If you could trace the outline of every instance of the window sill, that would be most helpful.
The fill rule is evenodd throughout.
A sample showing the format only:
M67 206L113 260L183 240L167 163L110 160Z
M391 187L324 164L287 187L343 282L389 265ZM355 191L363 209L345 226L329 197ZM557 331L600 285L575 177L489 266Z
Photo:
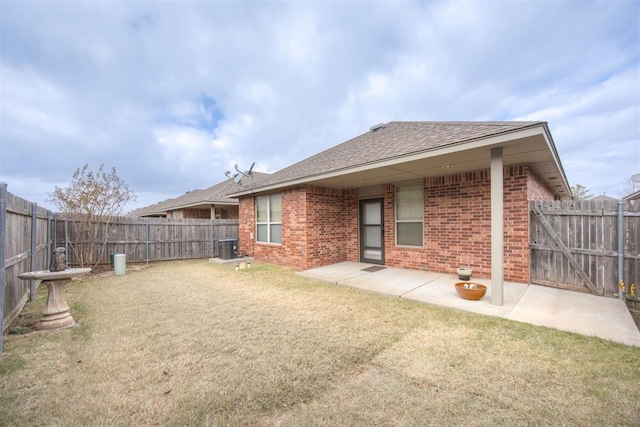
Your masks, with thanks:
M282 243L276 243L266 242L256 241L255 243L260 246L273 247L281 247L282 245Z
M424 245L420 246L402 245L400 245L396 244L395 246L396 248L405 249L414 249L418 250L426 248L425 247Z

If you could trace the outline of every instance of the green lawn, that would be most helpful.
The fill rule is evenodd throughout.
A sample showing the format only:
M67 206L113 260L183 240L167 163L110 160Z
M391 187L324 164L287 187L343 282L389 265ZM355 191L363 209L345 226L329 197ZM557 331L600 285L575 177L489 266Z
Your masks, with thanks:
M240 271L199 260L161 263L121 276L92 276L67 286L66 295L79 326L61 331L14 334L5 337L5 352L0 359L0 425L7 425L358 425L637 425L640 421L640 349L594 338L372 294L297 277L289 270L259 263ZM47 288L40 287L36 303L28 303L16 332L27 332L42 307Z

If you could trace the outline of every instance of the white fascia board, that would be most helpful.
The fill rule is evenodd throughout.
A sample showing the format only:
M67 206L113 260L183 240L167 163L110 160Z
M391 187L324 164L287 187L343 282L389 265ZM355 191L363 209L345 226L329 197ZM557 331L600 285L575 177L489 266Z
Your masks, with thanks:
M370 163L348 168L340 169L326 173L308 176L292 180L256 188L249 190L230 194L226 196L236 198L242 196L258 193L268 192L277 189L299 185L348 174L366 171L382 167L386 167L422 159L441 156L458 152L474 149L500 145L515 139L524 138L539 135L543 135L549 146L549 139L542 123L533 127L499 135L471 140L468 142L456 143L445 147L392 158L378 162ZM555 148L551 151L554 153L554 159L558 166L557 155Z
M544 135L545 141L549 150L552 155L554 163L559 171L564 185L571 196L571 191L569 183L559 158L555 144L549 130L545 124L544 129Z
M165 212L177 210L184 209L196 206L207 205L210 207L215 205L216 206L238 206L239 202L226 202L204 201L199 202L195 202L190 204L174 206L163 209L161 212Z

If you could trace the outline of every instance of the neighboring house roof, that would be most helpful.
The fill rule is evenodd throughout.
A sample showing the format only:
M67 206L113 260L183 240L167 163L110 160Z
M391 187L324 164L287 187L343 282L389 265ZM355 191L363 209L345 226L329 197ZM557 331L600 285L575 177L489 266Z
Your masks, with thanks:
M166 206L170 206L172 199L168 199L146 207L139 208L127 214L129 216L139 217L162 216L166 216L166 211L162 210Z
M256 186L250 177L244 177L241 182L243 187L229 179L221 182L205 189L194 190L172 200L170 204L169 208L165 207L165 211L213 204L220 205L238 205L238 198L227 197L229 194L241 188L252 188ZM251 173L258 186L269 177L269 174L256 172Z
M138 209L128 214L131 216L152 216L163 215L170 211L188 208L210 208L211 205L238 205L238 198L227 197L228 194L241 188L240 185L228 179L205 189L201 189L193 190L175 198L169 199L148 207ZM256 172L252 172L253 178L258 185L266 179L269 175L264 173ZM244 177L241 182L244 187L256 187L251 178Z
M587 200L596 201L618 201L618 199L616 198L604 195L598 195Z
M505 165L529 163L561 198L571 198L570 189L546 122L513 121L509 122L391 122L373 127L370 131L272 174L257 188L243 190L232 193L233 197L295 185L312 183L334 187L348 187L374 185L429 176L436 176L489 168L491 159L490 150L497 147L503 147L503 161Z
M640 200L640 190L637 191L625 197L624 196L624 200Z

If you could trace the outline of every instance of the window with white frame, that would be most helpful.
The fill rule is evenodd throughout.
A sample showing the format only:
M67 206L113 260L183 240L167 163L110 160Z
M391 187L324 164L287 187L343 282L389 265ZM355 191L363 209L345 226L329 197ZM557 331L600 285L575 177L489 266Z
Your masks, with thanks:
M266 196L261 196L256 198L256 224L257 228L256 233L258 242L275 243L282 244L281 231L281 194L273 194Z
M402 186L396 187L396 244L400 246L410 246L423 247L423 241L424 205L422 185L413 185L409 186Z

